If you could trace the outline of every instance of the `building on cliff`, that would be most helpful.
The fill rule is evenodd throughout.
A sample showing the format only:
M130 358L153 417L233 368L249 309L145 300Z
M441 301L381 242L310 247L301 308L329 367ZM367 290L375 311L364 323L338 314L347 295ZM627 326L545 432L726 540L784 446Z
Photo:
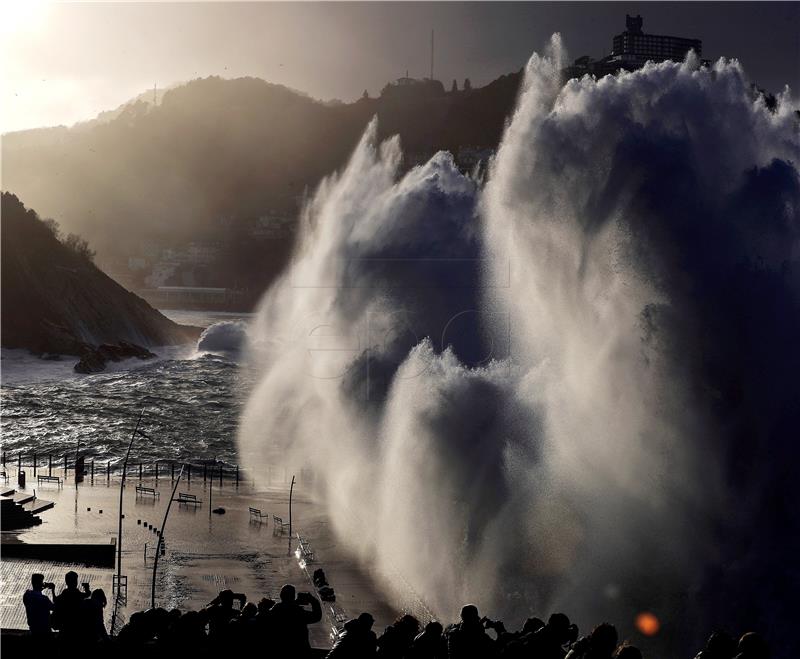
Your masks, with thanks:
M626 31L613 37L611 54L597 60L585 55L577 59L564 71L567 78L578 78L588 74L598 77L615 73L621 69L631 71L643 67L646 62L682 61L690 51L694 51L698 57L702 56L702 41L698 39L674 36L647 34L642 31L643 19L640 15L633 17L626 14Z

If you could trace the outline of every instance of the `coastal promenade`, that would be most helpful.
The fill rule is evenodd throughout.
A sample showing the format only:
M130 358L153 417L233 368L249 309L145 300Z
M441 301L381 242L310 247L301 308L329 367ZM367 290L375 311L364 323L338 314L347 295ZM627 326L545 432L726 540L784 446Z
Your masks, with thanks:
M196 478L179 484L164 533L165 549L158 562L155 605L167 608L200 609L225 588L244 593L254 602L264 596L275 598L284 583L294 583L299 590L315 591L308 574L322 566L336 593L335 607L323 602L324 620L309 629L314 647L329 647L332 626L365 610L375 615L377 630L390 623L398 613L382 594L376 575L356 564L335 538L321 506L314 504L300 486L295 484L292 510L294 538L274 530L273 514L288 521L289 485L282 480L263 485L248 481L205 481ZM25 491L15 486L16 474L11 468L7 487L52 501L56 506L40 514L43 523L28 529L3 532L0 602L0 625L4 630L26 628L21 598L32 572L41 572L61 590L64 573L72 569L93 588L104 588L109 600L106 615L109 630L113 610L112 579L116 569L110 565L86 565L80 557L81 551L64 552L64 560L32 558L33 549L51 545L71 547L112 545L117 539L119 478L100 479L75 485L70 471L64 485L27 483ZM170 478L140 479L129 474L125 486L122 555L122 574L127 577L127 594L118 609L117 630L132 612L150 608L153 561L159 528L173 487ZM299 532L315 555L304 571L296 555ZM178 492L196 496L200 505L178 503ZM250 507L258 508L268 516L263 522L251 520ZM160 496L137 496L138 485L156 490ZM212 508L224 508L225 514L209 514L209 496Z

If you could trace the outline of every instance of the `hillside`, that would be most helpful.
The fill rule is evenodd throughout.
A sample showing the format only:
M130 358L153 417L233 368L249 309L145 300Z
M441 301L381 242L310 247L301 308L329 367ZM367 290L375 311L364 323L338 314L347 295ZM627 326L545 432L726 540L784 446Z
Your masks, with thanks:
M46 217L54 217L66 231L79 233L89 239L102 264L114 259L125 262L147 243L176 247L197 240L222 245L224 254L214 266L215 281L202 284L261 290L282 267L291 247L291 240L252 241L245 220L268 213L296 217L299 200L324 177L343 165L371 117L377 114L381 136L399 134L410 165L442 148L457 154L460 146L495 149L516 97L520 74L509 74L480 89L429 94L396 93L345 104L325 104L292 90L254 78L224 79L214 77L196 80L165 91L157 107L140 100L100 121L3 135L4 189L14 191Z
M2 193L2 250L2 346L6 348L22 348L38 354L53 353L84 356L103 344L122 345L121 356L146 356L140 347L175 344L191 340L197 333L194 328L183 327L169 320L137 296L123 288L100 270L84 255L59 241L33 210L28 210L14 194Z

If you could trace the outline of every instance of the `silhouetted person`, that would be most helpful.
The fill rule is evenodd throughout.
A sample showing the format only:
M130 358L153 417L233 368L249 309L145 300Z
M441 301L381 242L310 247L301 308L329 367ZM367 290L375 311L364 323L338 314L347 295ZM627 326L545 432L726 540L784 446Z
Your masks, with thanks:
M229 630L230 637L237 646L245 648L255 647L260 635L260 630L256 619L258 612L258 608L256 604L252 602L248 602L242 609L238 617L231 620Z
M54 596L55 585L51 583L44 583L44 575L35 572L31 577L31 589L26 590L23 596L23 602L26 612L27 622L32 635L40 638L47 637L51 634L50 616L54 606L53 601L42 592L46 588L50 589Z
M120 645L125 648L134 648L147 640L144 620L145 616L144 611L136 611L130 615L128 621L116 635Z
M614 655L614 659L643 659L642 653L637 647L629 645L624 645L619 647L616 651Z
M272 639L274 643L276 656L295 657L306 657L310 651L310 645L308 635L308 625L318 622L322 616L322 612L319 600L307 592L296 593L294 586L288 584L283 586L280 592L280 601L273 606L269 614L269 626L273 631ZM311 610L304 609L305 605L310 605Z
M173 641L182 649L190 652L202 649L204 644L207 640L205 629L206 619L202 613L195 611L186 611L175 624Z
M371 629L375 619L368 613L361 613L357 619L351 619L345 623L343 632L338 637L331 651L327 655L328 659L359 659L371 657L375 657L376 647L376 635Z
M722 631L715 631L709 637L704 648L696 655L695 659L733 659L736 653L737 643L735 639L728 634Z
M83 584L83 589L78 589L78 574L72 570L65 574L65 587L59 595L55 597L52 621L52 626L59 631L61 640L74 641L79 632L79 615L81 603L90 596L89 584Z
M336 639L329 653L326 655L326 659L360 659L358 640L359 624L357 619L350 619L344 623L343 630Z
M246 595L239 593L233 593L233 591L227 589L220 592L217 597L206 606L205 611L209 626L209 638L219 641L226 637L229 623L232 619L237 618L239 614L233 607L234 600L238 600L243 608L246 599Z
M257 605L258 611L255 618L256 624L261 634L271 633L269 612L275 604L274 600L267 598L261 598Z
M108 634L105 627L104 618L104 610L107 604L107 599L103 589L95 589L91 594L89 598L84 598L78 602L78 628L82 642L94 643L108 639Z
M414 639L419 631L419 621L413 616L406 614L397 619L394 623L386 628L383 633L377 640L377 656L382 659L402 659L410 649Z
M748 632L743 635L738 642L736 659L769 659L769 649L765 639L760 635L754 632Z
M572 648L568 654L566 659L611 659L617 646L618 640L618 635L615 627L608 623L602 623L594 628L590 635L581 639L574 643Z
M567 653L563 646L576 640L577 634L577 627L570 624L569 618L564 613L554 613L549 618L547 623L532 634L526 641L526 645L537 659L562 659Z
M377 647L377 637L375 632L373 631L374 619L370 613L362 612L357 619L359 623L364 647L364 651L368 656L372 656L375 654Z
M449 659L481 659L494 657L496 653L495 644L486 632L479 616L477 607L473 605L466 605L461 610L461 622L448 628L446 639Z
M414 638L409 656L410 659L445 659L447 656L447 644L443 634L443 626L438 621L431 621L426 625L424 630Z

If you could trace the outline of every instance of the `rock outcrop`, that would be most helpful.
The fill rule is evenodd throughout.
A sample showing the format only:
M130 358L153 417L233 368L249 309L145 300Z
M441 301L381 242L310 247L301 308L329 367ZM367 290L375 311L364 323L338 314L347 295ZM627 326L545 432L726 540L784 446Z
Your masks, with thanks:
M158 355L142 347L121 340L117 345L103 344L97 347L87 345L79 361L74 368L76 372L88 374L104 371L108 361L117 362L130 358L137 358L143 360L150 359Z
M154 309L144 300L125 289L100 270L87 255L60 242L49 227L31 210L27 210L14 194L2 193L2 204L2 347L21 348L41 356L57 354L79 356L81 360L76 367L77 372L95 372L102 369L106 362L135 357L142 359L154 356L147 347L173 345L196 340L201 330L176 324Z

